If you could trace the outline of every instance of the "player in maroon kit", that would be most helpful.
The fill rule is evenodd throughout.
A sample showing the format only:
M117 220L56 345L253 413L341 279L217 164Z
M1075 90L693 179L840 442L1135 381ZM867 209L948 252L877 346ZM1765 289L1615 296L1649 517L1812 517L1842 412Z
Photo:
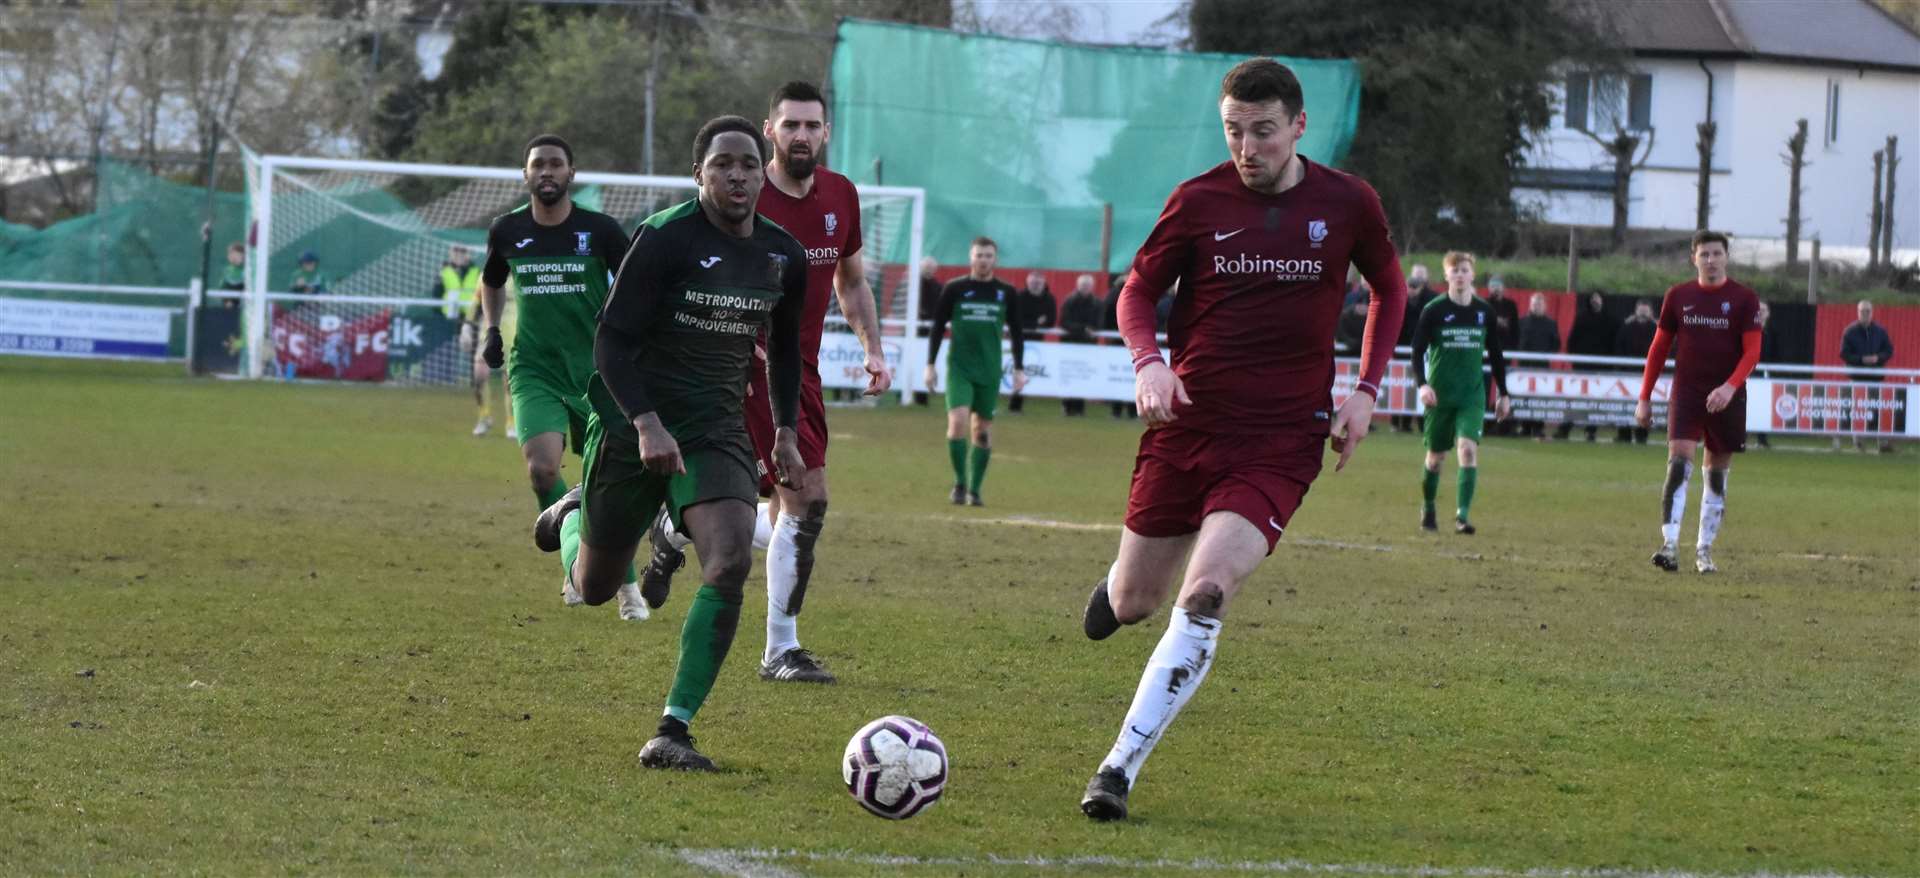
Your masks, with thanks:
M1724 515L1726 484L1733 454L1745 450L1746 396L1743 384L1760 358L1762 339L1758 298L1753 290L1728 278L1728 237L1721 233L1703 230L1692 236L1692 258L1697 270L1697 279L1671 287L1664 297L1654 341L1649 349L1635 413L1636 424L1646 428L1651 422L1651 397L1671 346L1679 342L1668 407L1669 460L1662 495L1662 548L1652 556L1652 563L1669 572L1677 570L1677 543L1697 444L1704 438L1707 473L1703 488L1696 549L1696 569L1703 574L1718 571L1710 552Z
M1118 303L1120 327L1135 362L1137 405L1148 428L1140 443L1117 560L1091 595L1082 624L1095 641L1155 613L1186 562L1169 628L1148 661L1117 741L1088 786L1080 807L1094 820L1124 819L1128 794L1144 760L1211 668L1226 606L1275 544L1319 471L1329 437L1342 469L1368 432L1375 399L1402 321L1406 289L1377 194L1365 182L1296 154L1307 124L1301 86L1289 68L1265 57L1240 63L1223 79L1219 107L1231 160L1177 186L1136 258ZM1349 264L1357 265L1373 286L1357 390L1332 412L1334 332ZM1169 317L1170 368L1155 343L1155 304L1177 280L1181 289Z

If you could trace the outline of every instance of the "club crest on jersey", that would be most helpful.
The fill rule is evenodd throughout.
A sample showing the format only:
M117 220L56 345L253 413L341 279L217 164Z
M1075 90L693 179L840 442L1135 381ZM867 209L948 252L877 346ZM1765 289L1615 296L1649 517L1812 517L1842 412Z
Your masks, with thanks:
M1723 301L1720 305L1723 314L1728 314L1730 311L1731 303Z
M590 237L591 233L586 231L580 231L575 233L576 239L576 254L584 256L591 254Z
M1307 237L1314 247L1319 247L1328 235L1328 227L1325 220L1317 219L1308 222L1307 229Z
M838 224L837 216L837 212L827 212L824 216L824 227L826 234L831 235L836 233Z
M785 254L769 252L769 279L777 286L782 285L788 261Z
M1476 312L1476 321L1478 325L1484 325L1485 321L1485 312Z

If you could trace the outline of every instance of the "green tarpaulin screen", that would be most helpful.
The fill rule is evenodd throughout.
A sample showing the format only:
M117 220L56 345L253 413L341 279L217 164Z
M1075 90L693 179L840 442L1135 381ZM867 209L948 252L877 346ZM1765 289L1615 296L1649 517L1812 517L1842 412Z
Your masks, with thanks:
M1216 102L1221 77L1245 56L1084 46L964 34L905 25L849 20L840 25L832 66L832 166L857 182L924 187L927 192L926 252L945 265L965 263L970 240L983 234L998 240L1002 265L1098 270L1103 203L1114 205L1111 271L1128 266L1174 185L1228 159ZM1301 79L1309 122L1300 152L1317 161L1339 165L1351 143L1358 111L1361 75L1355 61L1281 58Z

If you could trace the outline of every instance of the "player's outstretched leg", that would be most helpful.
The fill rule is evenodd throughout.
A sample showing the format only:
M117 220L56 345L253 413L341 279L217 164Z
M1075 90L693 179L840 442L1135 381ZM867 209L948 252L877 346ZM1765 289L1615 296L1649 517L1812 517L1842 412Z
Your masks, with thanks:
M1669 572L1677 571L1678 567L1676 556L1680 524L1685 512L1687 488L1693 466L1692 458L1675 456L1669 459L1666 478L1662 491L1662 548L1650 559L1654 565Z
M646 604L655 610L663 606L669 596L673 575L685 564L684 541L675 539L678 535L672 532L671 515L663 508L649 531L650 558L647 565L640 573L640 590Z
M704 583L691 602L683 629L679 659L666 707L655 737L648 741L639 756L645 767L690 770L714 770L713 762L696 750L688 729L710 693L733 642L739 618L744 583L751 569L752 505L730 498L699 503L681 512L689 531L698 535Z
M1709 462L1703 493L1696 548L1696 570L1702 574L1716 573L1718 569L1712 557L1712 548L1724 516L1726 484L1729 469L1712 467L1713 460Z
M824 527L827 505L824 488L824 469L807 472L803 491L785 494L766 558L768 590L767 599L766 643L759 673L762 680L832 684L836 679L798 640L797 619L803 604L814 563L815 548ZM800 516L786 509L788 502L801 501L805 504Z
M1430 453L1422 466L1422 496L1423 500L1420 526L1423 531L1433 532L1437 530L1437 517L1436 508L1437 490L1440 478L1441 455Z
M1241 584L1266 555L1269 547L1266 537L1247 520L1232 512L1215 512L1203 522L1177 605L1172 611L1167 630L1148 661L1117 740L1089 784L1081 802L1082 812L1096 820L1120 819L1127 815L1126 797L1148 755L1205 678L1213 662L1225 607ZM1122 604L1123 618L1137 613L1139 608ZM1177 540L1163 540L1161 549Z

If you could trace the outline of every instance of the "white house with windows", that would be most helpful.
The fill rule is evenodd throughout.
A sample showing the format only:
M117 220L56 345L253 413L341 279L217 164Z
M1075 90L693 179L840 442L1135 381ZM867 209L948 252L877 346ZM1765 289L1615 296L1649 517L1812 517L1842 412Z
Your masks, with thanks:
M1822 240L1822 258L1866 263L1873 199L1873 154L1897 136L1900 161L1894 176L1894 257L1904 263L1920 257L1920 36L1867 0L1614 0L1604 5L1632 52L1631 72L1624 77L1569 70L1562 84L1561 107L1549 131L1534 144L1514 197L1548 222L1606 228L1612 221L1613 159L1587 132L1611 139L1621 126L1653 139L1645 165L1631 176L1629 226L1638 229L1693 230L1697 216L1698 124L1711 119L1718 127L1711 158L1709 226L1735 234L1739 256L1764 262L1783 259L1790 172L1783 157L1798 119L1808 120L1809 135L1802 178L1802 259L1812 238Z

